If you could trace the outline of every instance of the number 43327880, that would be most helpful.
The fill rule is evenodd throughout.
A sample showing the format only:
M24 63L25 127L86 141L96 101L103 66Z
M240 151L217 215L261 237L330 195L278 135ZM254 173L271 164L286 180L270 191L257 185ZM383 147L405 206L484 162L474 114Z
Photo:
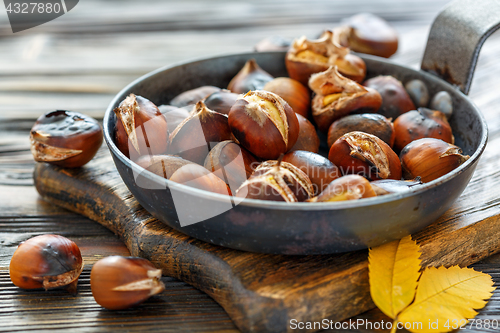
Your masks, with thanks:
M51 4L53 3L45 3L24 2L20 3L11 3L7 6L6 10L10 15L10 13L21 14L37 14L35 13L44 14L59 13L62 9L60 3Z

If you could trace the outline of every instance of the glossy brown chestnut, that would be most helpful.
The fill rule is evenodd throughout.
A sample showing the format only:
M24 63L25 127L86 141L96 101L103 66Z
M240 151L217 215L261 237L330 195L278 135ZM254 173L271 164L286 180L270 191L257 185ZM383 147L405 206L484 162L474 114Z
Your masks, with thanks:
M193 105L204 99L208 96L213 93L221 90L222 89L214 86L202 86L197 88L186 91L180 94L175 97L170 101L170 105L181 108L181 107L185 107L189 105Z
M257 65L255 59L249 59L244 66L237 74L229 83L227 89L234 93L243 94L253 90L262 90L266 83L272 80L274 76L272 76Z
M213 111L207 108L204 103L201 101L196 104L196 112L182 122L171 134L171 141L169 149L169 154L173 155L177 155L183 158L196 163L202 165L211 148L220 142L231 139L232 135L228 124L228 120L227 116Z
M308 117L310 108L310 102L311 98L310 93L308 88L299 82L290 78L284 77L280 77L272 80L267 83L263 88L264 90L275 93L284 99L296 113L301 115L306 118Z
M169 134L173 132L177 126L190 116L189 111L183 108L180 108L169 105L162 105L157 107L164 116L167 121Z
M395 29L391 26L383 19L375 15L368 13L362 13L348 18L344 21L342 26L333 30L341 45L348 47L354 51L362 53L375 55L388 58L396 52L398 48L398 35Z
M275 201L296 202L304 201L313 196L313 187L311 182L307 175L298 168L291 164L280 160L265 161L260 165L249 179L243 183L241 187L237 190L236 197Z
M364 82L364 86L377 90L382 97L382 104L378 112L388 118L396 119L397 117L406 112L417 109L416 108L411 98L400 81L391 76L377 76Z
M469 155L462 155L462 150L456 146L435 138L424 138L413 141L403 148L400 154L401 162L405 179L412 179L418 177L425 183L436 179L450 172L469 159Z
M287 153L283 158L283 162L289 163L295 166L305 173L309 178L313 186L313 193L316 195L324 190L328 185L330 183L341 176L341 172L334 164L324 157L318 154L312 152L299 150Z
M174 172L170 178L171 181L199 189L204 190L211 192L216 193L227 195L232 195L231 190L224 181L200 165L194 164L188 164L181 167Z
M328 147L331 147L336 140L345 134L354 131L358 131L368 133L376 136L392 147L395 139L395 133L393 123L385 117L379 114L368 113L366 114L355 114L346 116L335 121L330 127L328 131L328 137L327 139Z
M211 110L218 112L222 114L228 115L231 108L236 102L236 101L240 96L240 94L234 93L230 91L226 90L222 90L209 95L204 101L205 105Z
M291 149L291 151L300 150L308 151L316 153L319 151L320 141L319 137L313 124L308 120L304 117L299 114L296 114L299 124L299 135L297 140L295 144Z
M334 121L353 112L376 112L382 103L382 99L379 93L373 89L364 87L357 83L341 75L335 67L331 67L323 72L312 75L309 81L309 86L316 94L312 102L312 115L320 131L326 132Z
M258 160L247 150L236 143L229 140L217 144L210 152L205 160L204 167L215 174L216 176L225 181L233 193L251 176L259 164Z
M152 263L145 259L139 258L116 256L109 256L96 262L93 266L90 276L90 282L92 294L96 302L103 307L112 310L121 310L135 306L143 302L152 296L160 293L166 288L161 281L162 270L154 268Z
M135 162L140 166L149 171L164 178L169 179L175 171L181 167L187 164L195 164L192 162L184 159L180 157L169 155L146 155L141 157Z
M11 259L9 268L11 281L17 286L24 289L36 289L40 288L49 289L66 286L69 292L76 294L78 278L83 270L83 263L81 254L79 248L73 241L61 236L48 234L34 237L20 244Z
M405 147L409 143L415 140L427 137L439 139L449 143L454 143L454 139L451 127L443 113L439 111L435 111L425 108L421 108L404 113L395 120L394 125L396 136L394 148L399 151Z
M329 153L329 160L341 169L343 174L359 174L371 180L386 179L393 179L400 180L402 172L400 160L396 154L384 141L373 135L361 132L350 132L340 137L332 146Z
M161 113L157 106L150 101L143 97L130 94L114 111L117 118L115 130L115 142L119 150L130 159L135 160L143 155L160 154L166 153L168 147L169 139L168 124L165 117Z
M312 202L330 202L352 200L356 200L364 198L375 197L376 194L368 180L361 176L357 175L346 175L331 182L318 196L307 201Z
M228 117L230 127L234 135L240 144L256 156L262 159L275 159L292 148L296 142L299 134L299 123L296 114L288 104L280 97L273 93L265 91L251 91L233 105Z
M71 168L83 166L93 158L102 144L103 136L101 127L96 120L88 116L75 112L58 110L46 114L38 118L30 132L31 151L36 162L45 162L65 167Z

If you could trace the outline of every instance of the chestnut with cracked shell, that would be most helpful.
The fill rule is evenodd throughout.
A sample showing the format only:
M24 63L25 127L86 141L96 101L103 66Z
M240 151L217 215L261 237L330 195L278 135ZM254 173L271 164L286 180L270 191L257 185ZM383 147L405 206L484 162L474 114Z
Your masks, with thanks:
M346 175L331 182L318 196L307 201L312 202L330 202L352 200L356 200L364 198L375 197L376 194L368 180L361 176L357 175Z
M265 71L256 63L255 59L249 59L244 66L237 74L229 83L227 89L234 93L243 94L253 90L261 90L265 85L269 81L273 80L273 76Z
M329 153L329 160L341 169L343 174L359 174L371 180L386 179L401 179L401 164L397 155L384 141L373 135L361 132L350 132L340 137L331 147Z
M296 114L288 104L280 97L273 93L265 91L250 91L236 102L231 109L228 117L229 125L235 137L240 144L256 156L262 159L275 159L292 148L296 142L299 134L299 123Z
M377 112L382 102L382 98L376 90L365 87L343 76L338 72L336 67L331 67L323 72L312 75L309 81L309 86L316 94L312 102L312 115L318 127L322 132L326 132L331 124L336 120L353 112Z

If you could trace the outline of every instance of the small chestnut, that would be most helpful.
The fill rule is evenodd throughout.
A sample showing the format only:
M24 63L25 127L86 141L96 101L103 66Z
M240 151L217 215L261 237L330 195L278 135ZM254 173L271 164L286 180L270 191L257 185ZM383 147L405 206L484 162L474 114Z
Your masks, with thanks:
M382 103L382 99L379 93L374 89L365 87L343 76L338 72L336 67L330 67L328 70L312 75L309 81L309 86L316 94L312 102L312 116L320 131L326 132L330 126L335 120L354 112L376 112Z
M288 104L280 97L273 93L265 91L250 91L235 103L231 109L228 117L229 125L235 137L240 144L256 156L262 159L275 159L292 148L296 142L299 134L299 123L296 114Z
M368 133L376 136L392 147L395 139L395 133L393 123L385 117L379 114L371 113L365 114L355 114L346 116L335 121L329 128L327 141L328 147L331 147L336 140L345 134L354 131L358 131Z
M428 137L439 139L449 143L454 143L454 139L451 127L443 113L439 111L435 111L425 108L418 108L420 109L407 112L397 118L394 123L394 127L396 135L394 147L396 151L399 151L412 141L423 138Z
M192 163L183 166L178 169L171 175L170 180L174 182L210 192L222 194L227 195L232 195L231 190L224 181L208 170L200 165Z
M453 112L453 104L451 96L448 92L444 91L442 91L435 94L430 103L430 108L434 110L437 110L443 112L446 116L449 120Z
M296 113L301 115L306 118L308 117L310 106L310 93L308 88L299 82L290 78L284 77L278 77L266 83L266 84L262 89L276 94L284 99Z
M168 124L168 129L169 133L173 132L177 126L190 116L189 111L183 108L180 108L169 105L162 105L158 107L158 108L165 118Z
M298 150L287 153L283 158L283 161L291 164L303 171L309 178L313 186L314 196L323 191L330 182L340 177L341 175L340 171L334 164L324 157L318 154L312 152Z
M234 93L243 94L253 90L262 90L266 83L272 80L274 76L272 76L257 65L255 59L251 59L246 62L244 66L237 74L229 83L227 89Z
M227 90L220 90L222 91L215 92L205 98L204 103L209 109L222 114L228 115L231 108L236 102L240 95L241 94L233 93Z
M195 104L202 100L206 97L213 93L221 90L222 89L214 86L200 86L202 87L195 88L184 92L180 94L175 97L170 101L170 105L180 108Z
M205 160L204 167L226 182L226 184L230 187L232 192L236 193L236 190L252 175L259 163L257 159L248 151L233 141L228 140L217 144L210 152Z
M423 81L416 79L410 81L405 84L405 88L408 94L411 98L416 107L427 107L429 100L429 92L427 87Z
M313 124L307 119L300 114L296 114L299 124L299 133L298 138L294 146L290 149L291 151L300 150L308 151L318 153L320 144L320 140L315 128Z
M369 181L363 177L358 175L347 175L334 180L317 196L307 201L312 202L330 202L352 200L356 200L364 198L374 197L377 196Z
M382 104L378 112L388 118L396 119L399 116L404 113L415 109L415 105L400 81L394 77L389 75L385 76L381 75L370 79L364 82L364 86L377 90L380 94L382 98Z
M161 293L165 288L164 283L160 281L162 273L161 269L156 269L151 262L146 259L140 258L116 256L108 256L98 261L93 265L90 276L90 282L92 294L96 302L103 307L110 310L121 310L135 306L143 302L152 296Z
M404 178L407 179L412 179L419 176L423 182L429 182L438 178L450 172L469 159L469 155L462 155L462 150L456 146L439 139L431 138L423 138L411 142L401 150L400 156Z
M298 168L291 164L280 160L265 161L259 165L253 175L246 181L245 181L237 191L236 197L265 200L292 202L302 202L313 196L313 187L311 182L307 175Z
M371 180L386 179L401 179L401 164L397 155L384 141L373 135L361 132L350 132L340 137L331 147L329 153L329 160L341 169L343 174L359 174Z
M115 142L119 150L125 155L133 160L143 155L158 154L166 153L168 147L169 139L168 125L166 119L155 104L143 97L130 94L126 99L122 101L118 107L113 110L117 118L115 128Z
M62 236L56 235L48 234L34 237L20 244L14 253L10 262L9 270L12 282L17 286L24 289L36 289L40 288L49 289L66 286L71 293L76 294L78 279L83 269L83 263L81 254L77 245L72 241Z
M220 142L231 139L232 135L228 124L228 120L227 116L208 109L204 103L201 101L196 104L196 112L182 122L172 133L170 146L168 152L172 155L177 155L183 158L196 163L202 165L211 148Z
M31 151L36 162L45 162L65 167L71 168L83 166L93 158L100 147L103 139L102 129L96 120L80 113L60 110L44 114L36 121L30 132Z

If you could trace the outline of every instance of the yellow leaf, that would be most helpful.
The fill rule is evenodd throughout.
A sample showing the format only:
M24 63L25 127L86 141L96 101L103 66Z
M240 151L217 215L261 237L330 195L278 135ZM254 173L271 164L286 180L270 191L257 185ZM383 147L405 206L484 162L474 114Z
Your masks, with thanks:
M407 327L414 326L408 331L415 332L448 332L467 322L467 318L472 318L478 313L473 309L480 309L484 307L488 299L492 296L493 282L490 276L472 269L453 266L448 269L443 267L436 268L432 267L428 268L423 272L418 285L414 303L402 312L396 320L402 323L408 323ZM419 328L415 323L423 323Z
M369 279L371 296L374 302L380 310L393 319L405 308L413 301L418 280L420 273L419 246L411 239L411 235L399 240L369 250Z

